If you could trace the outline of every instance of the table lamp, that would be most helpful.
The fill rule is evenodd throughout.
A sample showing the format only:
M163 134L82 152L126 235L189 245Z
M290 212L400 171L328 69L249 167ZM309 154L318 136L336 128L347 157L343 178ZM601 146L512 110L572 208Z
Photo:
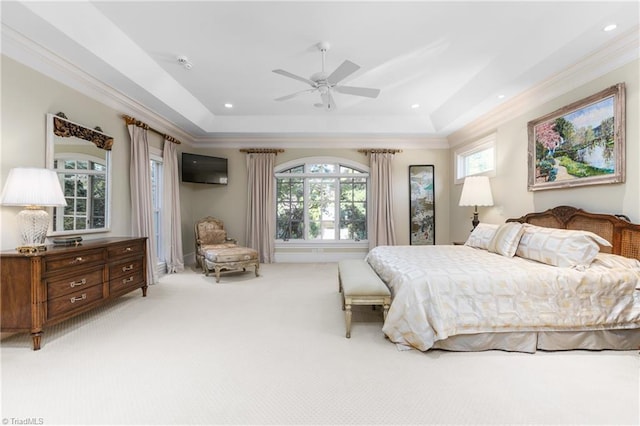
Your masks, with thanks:
M470 176L465 178L459 204L459 206L474 206L475 210L474 211L472 223L473 227L472 232L479 223L477 207L480 206L493 206L493 200L489 178L486 176Z
M22 206L27 207L18 213L17 217L19 230L23 244L16 249L22 253L31 253L47 249L44 243L49 225L49 215L43 207L52 206L67 206L57 174L54 170L39 168L14 168L9 171L0 200L0 204L4 206Z

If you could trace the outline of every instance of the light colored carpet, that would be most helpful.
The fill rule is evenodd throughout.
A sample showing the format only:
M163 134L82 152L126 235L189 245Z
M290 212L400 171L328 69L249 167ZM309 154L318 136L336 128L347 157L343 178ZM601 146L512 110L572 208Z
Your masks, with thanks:
M42 351L31 351L29 335L16 335L2 341L2 416L10 425L27 418L43 419L44 424L482 424L640 424L639 380L640 358L637 352L593 352L581 351L527 354L499 352L469 353L399 351L381 334L381 313L362 306L355 309L351 340L344 337L344 317L337 288L337 264L263 264L259 279L251 273L223 276L220 284L193 271L162 277L160 284L150 287L146 300L137 291L101 309L45 330Z

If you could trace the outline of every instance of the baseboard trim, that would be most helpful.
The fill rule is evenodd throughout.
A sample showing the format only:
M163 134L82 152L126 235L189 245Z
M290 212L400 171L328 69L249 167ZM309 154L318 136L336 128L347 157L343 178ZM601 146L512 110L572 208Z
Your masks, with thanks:
M343 259L364 259L368 251L364 251L362 252L299 252L297 253L293 252L275 253L275 263L333 263Z

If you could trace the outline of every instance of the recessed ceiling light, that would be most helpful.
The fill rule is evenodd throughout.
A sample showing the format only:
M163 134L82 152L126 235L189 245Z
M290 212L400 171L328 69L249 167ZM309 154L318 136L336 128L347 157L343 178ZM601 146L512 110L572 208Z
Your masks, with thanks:
M419 104L415 103L417 104L413 104L412 103L411 108L414 109L420 108L420 104Z
M225 103L224 106L224 107L229 109L232 108L233 108L233 104L229 103Z
M504 94L501 94L497 95L498 100L499 99L501 99L505 98L505 95Z
M609 24L603 28L603 31L608 32L613 30L617 28L617 25L615 24Z

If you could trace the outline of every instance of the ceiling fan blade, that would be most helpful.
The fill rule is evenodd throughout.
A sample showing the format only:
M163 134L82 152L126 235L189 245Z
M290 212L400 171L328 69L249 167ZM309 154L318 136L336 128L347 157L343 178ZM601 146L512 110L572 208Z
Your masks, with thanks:
M340 93L366 97L372 98L376 98L380 93L380 89L366 88L361 87L345 86L336 86L332 88Z
M324 108L328 111L336 109L336 107L335 102L331 93L328 89L325 93L321 93L321 96L323 103Z
M309 79L296 75L284 70L280 69L273 70L274 73L295 79L308 84L315 88L316 84L316 83Z
M346 59L336 70L328 76L327 81L332 85L336 84L359 69L361 67L356 64Z
M276 98L275 101L284 101L292 98L304 93L312 92L316 90L318 90L314 88L310 89L308 89L290 94L282 97Z

